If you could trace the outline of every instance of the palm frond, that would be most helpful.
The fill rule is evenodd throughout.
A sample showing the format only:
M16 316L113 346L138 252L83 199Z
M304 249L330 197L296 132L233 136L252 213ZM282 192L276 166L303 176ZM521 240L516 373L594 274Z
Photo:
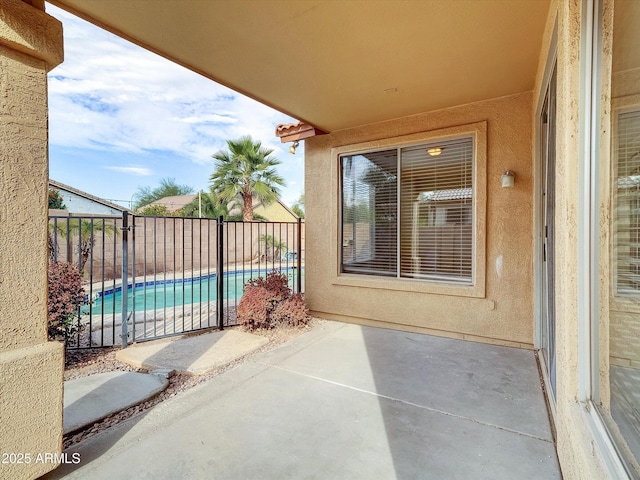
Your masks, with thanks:
M275 167L281 163L278 159L272 156L273 150L263 147L260 141L253 141L250 136L244 136L236 140L227 140L227 151L219 151L212 156L215 161L215 170L210 177L210 184L211 190L218 199L224 201L230 201L238 196L247 197L256 197L264 203L269 203L279 198L280 192L279 187L286 185L284 179L276 173ZM252 213L244 220L251 220Z

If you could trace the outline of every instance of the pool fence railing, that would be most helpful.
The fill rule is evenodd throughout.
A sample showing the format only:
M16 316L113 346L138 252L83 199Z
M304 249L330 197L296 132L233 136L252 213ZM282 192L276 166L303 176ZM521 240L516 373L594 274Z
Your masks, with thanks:
M67 348L74 349L105 347L120 345L124 348L130 343L216 328L220 329L237 324L235 312L245 284L274 270L287 274L293 293L304 293L304 222L235 222L222 219L136 216L124 211L122 216L74 215L50 215L49 220L48 240L50 261L74 263L81 272L88 305L80 306L76 320L80 330L67 340Z

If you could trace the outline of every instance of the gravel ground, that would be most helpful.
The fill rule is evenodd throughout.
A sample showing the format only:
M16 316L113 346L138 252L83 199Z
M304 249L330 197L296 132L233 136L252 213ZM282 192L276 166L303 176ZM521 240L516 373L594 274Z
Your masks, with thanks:
M258 350L204 375L197 376L177 374L170 378L168 387L150 400L110 416L82 430L71 433L63 437L63 448L65 449L118 423L142 412L169 398L173 397L232 368L257 354L274 348L308 331L321 324L322 320L313 318L307 326L299 327L291 327L283 326L270 330L258 330L251 333L267 337L269 342ZM114 347L66 352L64 380L70 380L94 374L117 370L147 373L145 369L137 369L116 360L115 355L118 348ZM244 327L232 327L242 330Z

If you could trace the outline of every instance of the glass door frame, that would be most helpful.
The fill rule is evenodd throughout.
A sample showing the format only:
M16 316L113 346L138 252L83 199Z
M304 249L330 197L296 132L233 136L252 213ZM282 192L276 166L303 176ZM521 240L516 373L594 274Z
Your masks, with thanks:
M577 267L578 287L578 397L583 418L592 435L597 449L610 476L622 479L632 477L605 421L598 409L600 402L600 365L599 360L601 347L600 328L600 306L601 296L599 276L601 256L609 254L600 250L600 207L602 199L600 193L600 162L607 160L601 158L602 113L605 106L611 112L610 105L603 105L603 85L610 82L603 82L603 40L605 33L603 24L604 12L603 3L613 0L581 0L582 17L580 43L580 64L579 135L578 230L577 235L578 257ZM611 135L610 128L606 128L606 134ZM608 28L614 28L611 20Z
M549 52L536 109L535 120L535 150L536 166L534 178L534 208L535 228L534 251L534 283L536 291L534 307L534 314L536 321L534 340L535 347L538 351L538 357L549 401L548 403L551 414L555 419L555 386L555 381L549 376L550 367L544 347L546 346L545 338L548 338L548 333L545 329L545 319L547 306L545 272L544 250L545 246L545 199L542 192L546 188L547 172L545 163L547 154L545 150L545 145L548 139L543 133L547 127L543 120L543 113L546 105L550 86L557 62L557 18L556 20L551 39Z

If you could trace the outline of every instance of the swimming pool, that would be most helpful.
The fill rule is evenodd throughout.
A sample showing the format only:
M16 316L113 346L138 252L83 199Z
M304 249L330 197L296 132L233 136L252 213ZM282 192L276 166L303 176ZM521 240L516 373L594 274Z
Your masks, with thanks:
M191 278L177 278L157 276L156 280L135 283L135 290L132 285L128 285L128 311L156 310L217 300L216 279L216 273L206 276ZM116 289L108 289L98 293L90 306L83 307L83 314L114 314L121 313L122 301L122 287L116 287ZM248 271L242 271L224 274L224 299L239 299L242 295L244 285L252 279L266 276L266 272ZM289 286L293 288L297 279L298 272L295 268L283 269L289 279ZM304 269L301 275L304 279Z

